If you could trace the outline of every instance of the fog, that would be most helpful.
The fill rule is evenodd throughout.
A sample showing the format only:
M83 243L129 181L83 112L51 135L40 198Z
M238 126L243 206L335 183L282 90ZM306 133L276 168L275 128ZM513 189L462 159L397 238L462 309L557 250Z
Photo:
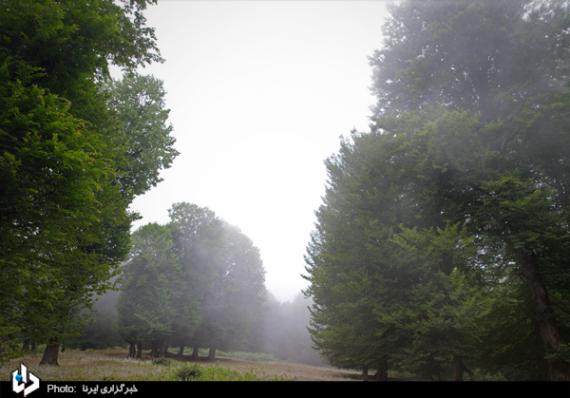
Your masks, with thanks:
M417 381L570 380L570 67L570 3L553 0L228 1L114 0L37 1L5 0L0 5L0 321L0 374L11 375L13 391L28 394L43 380L164 381L336 380ZM99 385L82 392L97 393Z
M370 94L371 72L367 59L381 43L381 28L385 13L385 2L375 1L338 2L234 1L161 1L146 11L149 25L155 28L161 53L166 62L143 70L163 80L166 91L166 106L171 109L170 120L175 127L176 149L181 153L170 168L162 173L163 182L133 202L132 208L143 216L134 227L150 222L167 222L167 210L173 202L186 201L209 207L229 222L239 226L254 242L260 250L266 271L266 286L280 301L292 300L307 283L299 276L304 270L305 247L315 221L314 212L320 203L326 177L323 161L338 149L340 135L347 134L353 129L367 129L369 108L375 102Z

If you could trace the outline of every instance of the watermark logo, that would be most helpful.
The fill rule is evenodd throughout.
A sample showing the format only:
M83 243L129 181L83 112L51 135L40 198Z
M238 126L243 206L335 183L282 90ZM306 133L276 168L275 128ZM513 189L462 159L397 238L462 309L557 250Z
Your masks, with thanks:
M17 369L12 372L12 390L17 394L23 392L23 396L25 397L29 394L39 389L40 379L32 373L28 371L27 367L22 363L20 365L20 369ZM31 384L27 385L30 380Z

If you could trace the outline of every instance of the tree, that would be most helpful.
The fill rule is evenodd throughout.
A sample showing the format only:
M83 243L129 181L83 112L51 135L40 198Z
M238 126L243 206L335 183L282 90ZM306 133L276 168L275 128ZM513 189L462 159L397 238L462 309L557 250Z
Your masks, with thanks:
M424 165L426 134L413 143L408 137L384 134L352 135L352 142L343 141L340 154L328 160L329 182L324 205L319 209L317 230L309 247L307 272L311 285L308 292L314 297L312 335L316 345L331 363L338 366L362 369L365 375L371 369L376 369L378 378L386 380L388 367L417 373L422 377L433 377L420 368L428 368L433 373L438 365L443 370L454 361L463 364L464 347L470 339L466 318L458 315L467 311L469 294L458 295L458 290L464 289L474 294L478 291L476 284L469 281L470 265L475 259L473 239L456 225L446 225L439 212L433 211L437 199L431 196L439 189L436 182L430 183L432 170L417 165ZM470 308L470 317L475 321L483 309ZM431 336L439 336L440 351Z
M119 122L123 142L121 150L122 158L118 167L120 174L119 180L124 189L130 189L129 195L138 195L143 193L160 182L159 173L161 169L169 168L178 153L173 147L175 140L170 134L174 128L168 123L169 110L165 108L164 98L165 94L162 81L153 77L127 73L121 80L113 81L105 87L105 93L109 98L109 106L114 112Z
M182 347L179 351L183 352L185 346L190 345L196 347L196 355L200 345L205 343L200 335L200 328L206 315L204 309L206 296L211 289L215 276L220 265L218 253L219 239L221 232L221 226L220 222L211 210L187 203L175 203L169 212L173 233L173 250L180 260L183 273L176 290L175 294L177 298L175 306L176 320L174 331L174 341ZM205 340L208 336L204 330Z
M363 137L370 145L352 145L347 141L342 141L340 153L327 161L329 182L323 204L317 213L317 228L308 247L307 264L308 279L312 283L306 292L315 300L311 308L312 318L310 331L316 347L329 362L336 366L360 369L367 378L369 369L377 369L379 377L386 372L388 356L393 353L394 341L398 336L392 335L390 340L377 338L376 333L381 327L374 312L375 301L390 294L383 287L376 269L381 266L383 256L371 252L370 247L373 242L390 236L390 230L380 222L394 218L397 211L390 207L391 193L381 185L369 182L374 177L367 166L378 146Z
M133 234L133 247L129 259L123 268L121 287L121 293L118 304L120 333L130 346L129 355L134 358L137 347L136 357L140 358L143 344L151 345L154 356L164 355L166 342L172 333L172 324L174 317L174 301L175 297L171 288L180 275L181 271L180 265L172 249L172 236L169 227L156 224L147 224Z
M197 347L209 347L211 360L215 358L216 349L242 348L250 345L256 328L260 328L261 305L265 296L264 272L258 249L254 247L250 239L237 228L217 218L213 212L208 209L185 203L178 203L173 206L170 212L171 220L174 230L175 250L181 260L185 275L185 282L180 287L180 312L188 311L187 303L192 303L192 308L198 308L198 316L185 313L187 317L181 316L176 317L181 321L178 327L177 340L181 346L192 345L197 355Z
M0 137L1 162L0 224L3 259L0 328L2 332L1 353L7 353L14 340L20 338L48 343L42 363L57 364L58 343L74 329L73 315L88 307L96 295L108 288L120 262L128 253L130 224L134 217L127 209L134 196L157 182L156 169L168 166L173 156L170 128L164 125L165 113L155 112L156 123L139 134L136 141L130 140L126 122L137 123L132 114L120 116L121 108L111 109L104 82L109 81L108 68L109 62L131 71L137 66L160 60L156 47L153 29L146 26L142 11L151 3L143 0L116 2L109 0L91 1L4 1L0 7L0 68L3 79L0 87L2 106ZM162 105L156 83L147 80L154 105L142 109L156 109ZM145 158L142 168L125 167ZM145 142L144 153L133 154L133 149L140 149L140 142Z
M4 272L2 297L7 306L3 323L23 326L27 337L40 342L51 332L65 333L67 326L62 324L61 317L67 317L87 300L90 295L101 290L111 275L113 258L123 256L128 241L120 236L110 240L106 233L111 226L118 232L127 230L130 218L126 213L126 201L118 196L118 190L112 186L109 177L114 174L105 159L98 156L97 151L104 150L97 136L87 134L84 123L69 113L69 103L37 86L26 87L24 82L17 81L3 85L3 125L2 186L7 188L2 191L2 241ZM113 203L104 203L107 197L113 197ZM9 65L4 63L4 73L8 73ZM16 277L16 283L7 277ZM112 242L112 246L106 245L106 241Z
M262 305L265 299L264 271L258 248L254 246L252 241L236 227L224 222L220 236L221 244L219 255L221 256L221 266L205 298L203 310L205 314L202 327L210 332L207 338L207 345L211 351L210 356L212 360L218 347L225 350L236 349L246 350L252 346L261 326L261 316Z
M478 359L479 343L482 333L480 325L494 303L492 292L477 283L478 275L473 264L477 259L473 237L456 225L450 225L444 228L430 229L402 228L401 232L393 236L390 242L392 256L390 273L400 277L392 279L387 274L386 282L391 288L391 301L379 301L376 312L387 334L391 330L397 330L406 336L405 343L392 359L396 367L412 372L421 378L427 379L452 377L456 380L463 380L464 371L472 373L466 364L473 363Z
M567 326L562 322L569 304L562 292L566 290L557 280L567 280L569 271L563 258L568 254L568 137L563 126L569 124L567 101L569 21L563 5L556 2L400 2L392 8L392 16L385 29L385 47L372 58L375 76L374 90L378 98L371 134L353 134L351 142L342 142L340 154L328 160L329 182L323 207L319 210L317 230L309 247L308 268L311 293L315 299L313 337L329 359L352 366L387 357L396 365L411 367L398 348L410 346L409 360L421 359L426 347L439 345L416 331L438 331L457 338L450 354L460 359L476 350L468 346L486 331L469 329L460 315L466 311L489 321L500 308L522 310L521 316L529 316L527 333L520 338L532 345L537 332L543 343L543 355L550 378L568 378ZM465 257L456 271L445 270L428 255L440 245L438 235L451 226L458 226L468 241L473 242L476 255ZM519 305L501 305L501 299L520 293ZM428 303L423 320L411 309ZM413 238L418 244L395 245L403 237ZM433 352L428 365L433 369L441 353ZM526 282L526 289L512 287L520 276ZM379 319L371 316L370 306L376 306ZM359 350L354 338L358 335L364 348ZM479 297L482 305L472 306L473 297ZM511 319L495 327L514 324ZM471 361L484 363L473 354Z
M170 211L171 222L167 225L148 224L133 234L133 248L129 260L123 268L121 295L119 302L119 314L121 335L130 345L129 355L140 357L142 346L151 346L154 355L165 355L169 345L176 344L180 346L179 356L183 354L186 345L193 346L196 355L199 347L210 347L210 359L215 359L216 349L245 348L253 346L261 321L261 309L265 295L264 272L258 249L254 247L250 239L237 228L219 219L209 209L186 203L176 203Z
M483 167L477 168L469 183L463 175L457 177L455 204L457 212L453 217L468 219L472 213L490 215L506 212L501 218L502 225L494 233L494 238L503 241L507 248L505 255L513 260L526 279L530 294L534 299L539 330L544 342L555 355L566 357L567 345L560 335L559 326L550 304L548 289L541 274L553 266L544 249L559 256L567 251L566 238L552 242L553 230L565 238L567 231L564 220L568 205L568 161L569 139L564 126L569 125L568 113L562 110L568 99L569 21L567 4L556 2L482 2L409 2L393 9L393 20L387 25L387 48L376 53L372 61L375 68L375 92L379 95L376 116L378 129L382 129L386 115L426 109L436 104L477 114L480 118L481 130L475 137L483 154ZM490 231L482 231L490 220L483 217L470 223L477 234L488 235ZM514 207L497 207L500 196L493 190L500 186ZM568 374L568 364L558 363L552 373ZM543 216L550 221L535 225L531 214ZM560 276L569 272L558 260L556 273ZM524 186L528 196L511 197ZM516 218L519 222L518 229L505 225ZM525 233L531 228L538 232L532 237Z
M567 15L568 5L563 2L529 0L517 2L502 0L492 2L461 0L452 2L430 1L405 1L391 6L390 18L384 27L384 46L370 58L374 73L373 91L378 99L374 116L419 110L435 104L442 104L453 110L463 110L478 114L486 121L513 116L524 106L546 93L564 92L568 74L568 45L570 37L566 29L569 23Z

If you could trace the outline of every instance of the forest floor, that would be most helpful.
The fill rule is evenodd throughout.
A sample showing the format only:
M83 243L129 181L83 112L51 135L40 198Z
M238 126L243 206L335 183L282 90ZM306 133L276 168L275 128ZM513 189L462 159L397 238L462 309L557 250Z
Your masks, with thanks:
M63 381L142 381L146 380L155 381L180 380L180 371L186 369L198 369L201 375L195 380L252 380L287 380L310 381L359 380L359 374L354 371L339 370L334 368L308 365L275 360L250 360L231 356L231 353L218 356L214 362L201 359L194 361L188 356L178 357L170 353L168 358L154 360L146 354L141 361L127 358L127 348L114 348L112 349L90 350L85 351L68 349L60 353L59 362L60 366L39 366L42 353L31 354L12 360L0 368L0 379L8 380L12 370L17 368L22 361L31 371L44 380Z

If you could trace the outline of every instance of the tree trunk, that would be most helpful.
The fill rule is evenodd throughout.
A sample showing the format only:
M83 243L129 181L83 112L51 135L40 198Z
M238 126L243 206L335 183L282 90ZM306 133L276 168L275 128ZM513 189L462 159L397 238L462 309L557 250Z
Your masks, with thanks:
M129 345L129 353L128 357L130 358L134 358L136 354L135 342L130 342Z
M192 353L191 358L194 360L198 359L199 355L199 347L193 347L193 349Z
M454 359L454 380L457 381L463 381L463 373L464 367L461 356L455 356Z
M180 345L178 353L178 356L183 356L185 347L183 346L185 345Z
M362 377L364 381L368 381L369 377L368 370L369 372L368 367L364 367L362 370Z
M51 339L46 346L40 365L50 365L59 366L58 362L59 348L59 344L56 339Z
M387 381L388 379L387 374L387 370L385 369L378 369L374 377L376 381Z
M215 360L216 352L216 348L210 346L208 356L208 360L212 361Z
M23 342L22 346L22 350L26 352L29 352L31 347L30 346L30 340L28 339L24 339Z
M383 357L381 361L375 375L375 380L380 381L387 381L388 379L388 363L387 358Z
M142 359L142 344L141 342L137 342L136 347L136 358L138 359Z
M437 367L435 365L434 355L432 352L426 359L416 370L416 376L417 380L426 381L433 381L434 372Z
M31 351L34 355L37 351L37 348L36 343L33 339L31 342Z
M540 335L544 344L548 347L549 351L556 353L560 352L564 344L557 325L548 294L542 276L539 271L537 255L531 254L522 257L521 269L529 287L535 307L536 317ZM550 380L570 380L570 364L559 360L549 360Z

